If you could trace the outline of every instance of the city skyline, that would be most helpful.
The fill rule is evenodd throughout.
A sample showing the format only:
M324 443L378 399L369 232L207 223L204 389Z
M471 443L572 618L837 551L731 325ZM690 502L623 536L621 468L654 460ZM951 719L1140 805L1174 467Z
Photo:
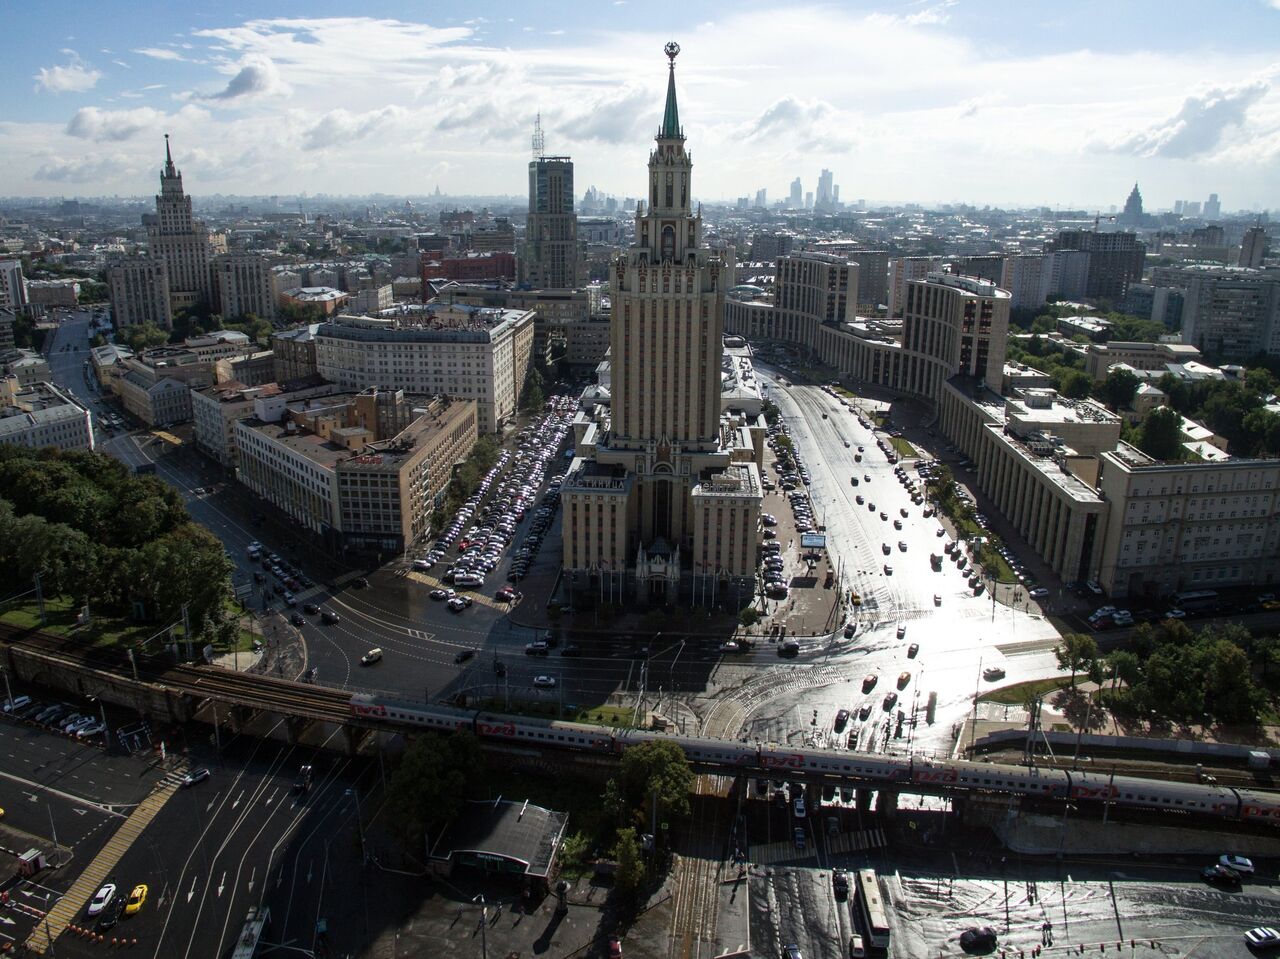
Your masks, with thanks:
M1280 23L1276 2L1242 1L1208 33L1192 4L1083 5L1071 23L984 3L938 0L908 4L740 5L727 17L709 4L675 7L660 35L650 25L662 21L622 1L595 9L567 3L540 9L536 22L514 4L486 2L474 17L421 20L408 3L376 3L356 18L334 3L311 4L302 18L292 4L272 4L257 18L194 13L159 4L103 12L84 3L54 22L35 8L9 11L15 53L0 70L9 94L0 130L0 158L10 172L4 194L26 196L145 195L155 189L163 133L170 133L191 194L370 194L522 195L533 117L541 112L549 153L573 157L579 185L622 196L634 193L637 152L652 135L661 88L644 64L651 51L674 35L688 53L682 98L699 134L700 200L729 202L762 189L783 198L796 175L815 195L820 170L831 169L844 201L984 204L1099 209L1120 205L1136 179L1151 211L1219 192L1224 211L1273 208L1280 202L1280 66L1265 41ZM1075 40L1074 26L1106 21L1108 36Z

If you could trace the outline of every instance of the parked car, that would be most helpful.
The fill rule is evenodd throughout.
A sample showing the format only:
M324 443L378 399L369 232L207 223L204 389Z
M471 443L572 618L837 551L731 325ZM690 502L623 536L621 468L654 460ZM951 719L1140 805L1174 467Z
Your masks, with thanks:
M133 915L140 911L147 899L149 888L147 884L138 884L132 890L125 906L124 913L127 915Z
M1274 948L1280 944L1280 932L1271 927L1257 927L1247 931L1244 937L1247 946L1257 950L1262 950Z
M109 905L115 896L117 889L115 883L108 882L101 886L93 897L88 907L87 914L93 916L102 913Z
M989 926L971 927L962 932L960 939L960 946L967 951L990 951L995 949L998 939L997 934L993 928Z
M1241 885L1241 875L1233 869L1217 864L1205 867L1201 872L1201 877L1208 884L1222 887L1233 888Z
M26 695L21 695L10 700L6 700L3 705L3 712L7 714L15 714L32 703L31 697Z
M1252 875L1255 871L1254 865L1250 859L1243 856L1231 854L1224 854L1219 857L1218 864L1243 875Z

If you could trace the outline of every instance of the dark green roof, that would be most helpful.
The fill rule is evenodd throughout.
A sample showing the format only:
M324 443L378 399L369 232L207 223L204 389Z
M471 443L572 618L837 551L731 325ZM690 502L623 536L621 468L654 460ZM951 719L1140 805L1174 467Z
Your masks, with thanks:
M660 134L661 139L682 139L682 134L679 122L674 76L674 67L673 63L669 75L669 81L663 123Z

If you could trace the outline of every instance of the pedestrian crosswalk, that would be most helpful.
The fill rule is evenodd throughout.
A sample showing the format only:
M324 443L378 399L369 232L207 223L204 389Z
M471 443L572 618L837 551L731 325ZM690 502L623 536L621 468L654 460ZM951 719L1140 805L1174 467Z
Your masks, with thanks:
M750 861L760 865L768 865L786 862L799 862L813 858L817 851L811 842L803 849L798 849L792 841L781 841L760 845L751 845L750 850ZM825 836L826 850L829 855L851 853L886 847L887 843L883 830L875 828L856 832Z
M508 609L508 604L500 603L491 597L479 592L469 590L459 593L472 599L475 604L493 609ZM447 589L452 588L437 577L432 575L414 571L410 571L405 575L410 579L420 583L432 589L439 588Z
M883 830L876 828L857 832L843 833L827 837L827 851L832 854L854 852L886 847L887 843Z
M181 774L171 771L156 789L138 804L116 832L32 933L26 944L31 952L41 954L52 951L53 942L60 936L70 922L79 915L91 897L109 877L125 854L176 791L181 783ZM127 896L130 890L121 888L116 891L116 896Z

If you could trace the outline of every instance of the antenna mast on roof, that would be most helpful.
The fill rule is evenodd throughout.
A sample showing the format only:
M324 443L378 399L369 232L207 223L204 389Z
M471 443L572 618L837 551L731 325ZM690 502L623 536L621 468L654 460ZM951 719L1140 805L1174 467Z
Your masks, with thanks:
M532 138L532 156L534 160L542 160L545 154L545 142L543 133L540 122L540 112L536 115L534 131Z

